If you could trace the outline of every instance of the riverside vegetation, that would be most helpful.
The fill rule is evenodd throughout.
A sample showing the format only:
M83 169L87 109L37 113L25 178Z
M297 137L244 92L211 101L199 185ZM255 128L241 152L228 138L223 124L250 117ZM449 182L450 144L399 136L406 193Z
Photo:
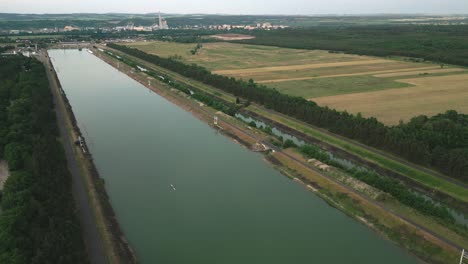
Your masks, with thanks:
M76 209L72 194L71 179L62 145L58 140L59 135L52 98L44 66L37 60L20 56L0 57L0 157L8 162L11 174L4 187L1 205L2 211L0 215L0 263L87 263L81 232L80 224L75 214Z

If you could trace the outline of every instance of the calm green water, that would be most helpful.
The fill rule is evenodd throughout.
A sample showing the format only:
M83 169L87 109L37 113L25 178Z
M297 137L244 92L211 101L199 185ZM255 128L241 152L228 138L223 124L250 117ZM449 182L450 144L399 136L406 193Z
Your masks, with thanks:
M382 239L367 228L334 209L300 185L286 178L262 160L262 156L249 151L216 133L208 126L181 109L167 101L85 51L69 50L51 50L50 55L82 129L88 141L101 175L105 180L112 203L122 227L142 263L199 264L250 263L254 264L349 263L416 263L416 259L389 242ZM177 190L171 189L170 184L174 184Z

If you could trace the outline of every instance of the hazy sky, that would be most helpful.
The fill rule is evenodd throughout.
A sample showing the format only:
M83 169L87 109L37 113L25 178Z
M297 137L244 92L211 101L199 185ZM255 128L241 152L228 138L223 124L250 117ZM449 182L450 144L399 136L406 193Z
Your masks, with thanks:
M168 0L162 1L130 0L0 0L0 12L5 13L66 13L89 12L103 13L110 12L135 13L147 13L160 11L164 13L212 13L235 14L358 14L381 13L426 13L453 14L468 13L468 0L195 0Z

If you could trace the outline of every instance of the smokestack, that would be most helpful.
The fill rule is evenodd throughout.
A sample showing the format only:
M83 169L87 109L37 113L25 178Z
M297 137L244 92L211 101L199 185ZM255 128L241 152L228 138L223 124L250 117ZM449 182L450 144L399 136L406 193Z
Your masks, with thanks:
M162 29L163 24L162 26L162 20L161 13L159 10L159 29Z

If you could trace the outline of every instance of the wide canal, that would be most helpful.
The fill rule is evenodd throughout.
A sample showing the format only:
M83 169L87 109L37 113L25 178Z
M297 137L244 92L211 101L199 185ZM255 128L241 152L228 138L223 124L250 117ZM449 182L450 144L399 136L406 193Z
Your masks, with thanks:
M70 50L50 50L49 53L63 87L71 103L80 127L86 138L101 176L105 179L105 184L120 223L128 239L135 250L141 263L166 263L179 264L192 263L274 264L295 263L417 263L416 259L390 242L383 239L368 228L331 207L304 187L282 175L263 160L261 155L252 152L234 143L185 111L156 94L86 51Z

